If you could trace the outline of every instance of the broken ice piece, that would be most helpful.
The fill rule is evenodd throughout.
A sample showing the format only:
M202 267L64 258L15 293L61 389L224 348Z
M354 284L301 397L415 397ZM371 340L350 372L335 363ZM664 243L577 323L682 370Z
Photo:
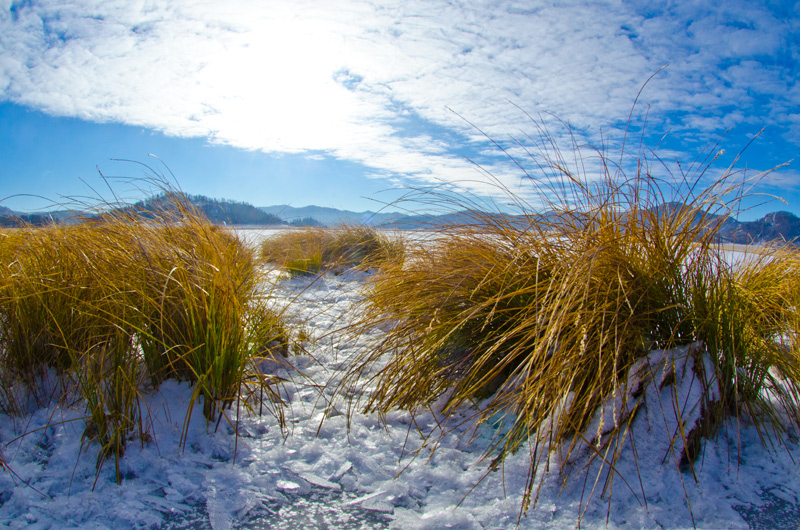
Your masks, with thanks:
M357 505L375 498L386 493L385 491L379 490L381 491L374 492L357 498L344 503L346 507L347 506Z
M394 506L388 502L375 498L373 499L366 500L358 505L363 509L383 513L392 513L394 509Z
M303 473L298 473L298 476L313 485L316 486L327 489L335 490L337 491L341 489L341 486L328 480L313 474L305 472L301 472Z
M301 486L296 483L291 481L279 480L277 483L277 489L281 491L290 492L296 492L301 490Z
M349 461L345 461L338 469L328 480L335 481L339 481L344 475L346 473L353 467Z

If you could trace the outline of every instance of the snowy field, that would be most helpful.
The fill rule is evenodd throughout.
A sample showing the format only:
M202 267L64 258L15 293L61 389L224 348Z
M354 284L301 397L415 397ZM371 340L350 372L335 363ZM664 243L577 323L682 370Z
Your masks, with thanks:
M583 528L797 528L800 523L800 474L797 470L798 432L784 445L764 450L757 431L744 421L728 424L726 433L707 443L695 469L697 481L690 472L679 473L663 432L674 428L669 415L650 411L636 418L631 436L638 459L627 449L619 459L612 492L604 490L605 474L596 482L597 460L587 448L568 464L572 472L566 483L558 473L559 451L551 452L551 471L543 479L536 506L518 521L531 457L525 449L509 457L493 472L481 456L495 433L489 424L470 430L468 409L448 421L432 412L415 416L397 411L384 418L354 412L347 424L347 402L330 407L332 392L354 354L382 336L379 328L356 341L336 331L350 322L364 282L363 274L279 280L273 293L310 335L305 353L290 357L291 367L280 371L289 382L282 388L288 402L286 431L272 414L240 416L238 439L224 421L215 432L198 411L191 419L184 448L178 446L190 392L187 385L168 381L145 400L152 422L153 442L132 441L121 461L122 485L115 484L113 459L96 475L97 445L81 444L84 411L78 406L42 409L24 418L0 417L0 441L4 458L13 472L0 472L0 527L42 529L82 528L253 529L446 529L570 528L579 525ZM696 390L679 375L673 391L686 403L696 400ZM448 431L435 446L419 433L435 434L442 428ZM655 366L669 352L655 352L652 360ZM652 399L669 399L651 388ZM691 372L687 360L683 373Z

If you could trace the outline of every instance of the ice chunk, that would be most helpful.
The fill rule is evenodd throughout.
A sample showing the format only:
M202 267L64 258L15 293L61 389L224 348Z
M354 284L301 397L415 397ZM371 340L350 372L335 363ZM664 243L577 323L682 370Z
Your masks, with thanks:
M152 505L161 512L178 513L183 513L191 509L188 505L171 501L164 498L151 495L146 495L141 499L144 503Z
M295 482L283 480L279 480L276 486L278 490L291 493L293 492L297 492L301 490L301 486Z
M353 465L349 461L345 461L329 479L329 480L334 481L339 481L346 473L352 469Z
M306 472L297 473L299 477L313 485L323 488L337 491L341 489L340 485L323 478L311 473Z
M226 504L223 500L218 498L217 490L214 486L210 486L206 502L206 505L212 530L230 530L232 527L232 517L230 512L225 509Z
M375 498L373 498L360 503L360 508L367 510L382 513L392 513L394 510L394 506L386 501Z
M364 502L368 501L385 494L386 492L381 490L381 491L374 492L357 498L349 501L343 504L346 506L358 505Z

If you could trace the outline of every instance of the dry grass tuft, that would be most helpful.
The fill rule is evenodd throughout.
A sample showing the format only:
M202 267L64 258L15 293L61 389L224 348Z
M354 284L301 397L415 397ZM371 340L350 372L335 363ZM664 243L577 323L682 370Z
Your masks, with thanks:
M315 228L299 230L286 231L265 240L261 247L261 259L266 262L278 264L293 275L316 274L329 271L340 272L345 269L358 268L364 269L379 268L391 263L402 263L405 251L405 244L398 236L388 236L371 227L357 226L343 226L336 229Z
M562 456L561 471L568 474L578 453L588 451L601 458L610 483L615 479L612 470L626 444L636 413L645 406L670 408L670 403L644 403L645 389L657 383L653 376L642 377L640 369L653 351L700 344L680 351L695 357L695 367L709 359L714 373L705 375L701 418L675 432L669 445L681 470L691 469L703 439L714 436L725 418L748 414L766 433L782 434L787 416L798 426L798 315L797 254L789 247L771 248L745 264L732 264L718 243L718 231L727 214L731 192L739 198L732 168L716 181L707 181L704 168L692 175L681 174L673 186L650 175L647 160L637 160L635 176L629 177L603 152L594 153L605 173L595 178L581 172L585 161L579 159L574 170L563 160L551 136L544 133L533 161L544 175L530 182L548 200L546 216L532 212L518 196L504 190L520 208L519 214L485 213L465 196L421 193L414 199L469 213L471 221L447 229L403 263L387 263L371 281L362 326L367 328L381 322L390 330L374 350L364 352L343 384L342 395L354 393L354 382L369 373L375 390L362 397L365 409L383 414L395 408L419 411L438 403L446 416L465 404L480 403L475 421L494 425L497 439L486 455L496 462L528 443L533 455L524 510L542 483L539 468L554 450ZM612 425L594 425L599 409L623 395L631 398L617 406ZM688 422L688 414L676 398L669 413Z
M111 210L77 225L8 230L0 235L0 408L12 415L56 401L68 404L79 398L87 406L86 440L99 442L98 471L107 457L114 455L117 465L128 441L137 437L142 443L150 437L140 401L142 393L171 377L192 382L195 398L202 398L203 411L208 421L232 420L225 411L244 397L267 393L278 415L282 403L269 375L254 369L260 359L276 357L272 344L286 342L287 331L281 315L269 309L254 251L225 230L211 224L176 193L172 199L163 212L144 217L131 210Z

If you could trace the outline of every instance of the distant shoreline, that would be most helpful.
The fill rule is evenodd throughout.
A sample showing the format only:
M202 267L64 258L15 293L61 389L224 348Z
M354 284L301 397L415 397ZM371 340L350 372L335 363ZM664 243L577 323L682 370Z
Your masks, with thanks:
M770 245L777 242L762 242L749 244L729 243L723 243L719 244L719 248L722 250L741 253L745 254L749 253L756 254L761 254L765 252Z

